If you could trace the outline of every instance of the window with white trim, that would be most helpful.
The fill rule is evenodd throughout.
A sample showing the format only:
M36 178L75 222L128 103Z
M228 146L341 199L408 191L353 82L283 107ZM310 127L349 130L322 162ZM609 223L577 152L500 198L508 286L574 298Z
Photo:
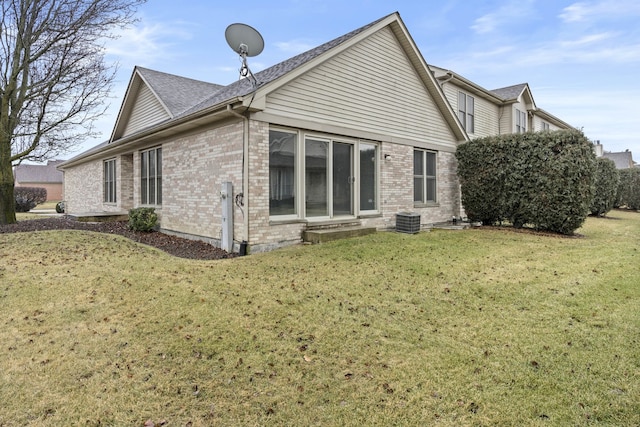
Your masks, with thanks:
M104 173L103 178L103 186L104 192L103 199L104 203L116 203L117 200L116 195L116 159L112 159L104 161L103 166Z
M418 149L414 149L414 202L420 204L437 203L437 182L436 175L437 153L433 151Z
M550 129L550 124L546 122L542 122L542 130L545 131L549 131Z
M474 106L475 102L473 97L462 92L459 92L458 97L458 117L464 129L469 133L475 133L475 119Z
M141 159L141 196L140 201L142 205L154 205L158 206L162 204L162 149L159 147L153 149L147 150L140 153Z
M526 120L527 122L526 112L516 109L516 133L525 133L526 131Z

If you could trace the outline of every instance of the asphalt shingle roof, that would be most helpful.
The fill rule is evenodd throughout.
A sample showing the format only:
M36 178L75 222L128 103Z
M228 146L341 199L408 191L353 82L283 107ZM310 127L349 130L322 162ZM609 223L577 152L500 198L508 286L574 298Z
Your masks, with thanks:
M514 85L506 87L491 90L489 91L504 100L511 100L515 99L520 95L527 85L525 82L521 84Z
M63 183L63 173L55 168L55 167L63 162L59 160L57 161L50 161L45 165L39 165L23 164L16 166L14 173L16 182L23 183Z
M190 108L196 103L201 101L224 87L224 86L157 71L141 67L135 67L146 82L167 107L172 117L176 117Z

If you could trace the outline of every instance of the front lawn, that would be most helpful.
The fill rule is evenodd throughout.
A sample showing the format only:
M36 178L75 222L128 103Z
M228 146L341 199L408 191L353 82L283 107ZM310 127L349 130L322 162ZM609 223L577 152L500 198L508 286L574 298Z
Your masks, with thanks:
M577 238L553 237L485 228L463 231L438 230L414 235L382 232L370 236L314 246L302 246L222 261L193 261L176 258L117 236L75 231L0 234L0 426L143 425L147 420L172 426L308 425L451 426L471 425L540 426L591 425L640 426L640 214L615 210L606 218L589 218Z

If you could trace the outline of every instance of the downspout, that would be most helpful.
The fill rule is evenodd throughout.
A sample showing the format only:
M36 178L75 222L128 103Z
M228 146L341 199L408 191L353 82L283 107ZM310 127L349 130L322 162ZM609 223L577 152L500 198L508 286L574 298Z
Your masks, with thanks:
M244 207L243 216L243 220L245 231L244 239L247 245L249 244L249 199L248 195L249 183L249 118L245 115L239 113L234 110L229 103L227 106L227 111L233 115L243 119L243 178L242 198Z

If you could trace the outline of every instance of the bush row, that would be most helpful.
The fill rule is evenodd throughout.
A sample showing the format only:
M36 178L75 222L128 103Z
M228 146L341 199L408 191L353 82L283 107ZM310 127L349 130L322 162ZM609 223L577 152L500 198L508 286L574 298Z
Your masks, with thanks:
M640 209L640 169L635 168L633 169L623 169L618 171L620 176L617 194L616 207L625 207L629 209L637 210Z
M618 171L613 161L606 158L597 158L596 169L594 180L594 195L590 209L591 214L597 216L603 216L615 206L617 198L617 194L620 180Z
M37 187L14 187L15 207L15 212L28 212L39 204L44 203L47 199L47 191L45 188Z
M469 219L487 224L494 224L504 221L512 223L514 227L532 226L537 229L552 231L564 234L571 234L582 225L589 212L593 194L593 184L596 165L596 159L591 143L582 132L571 130L501 135L477 139L461 144L456 152L458 171L462 192L462 202Z

